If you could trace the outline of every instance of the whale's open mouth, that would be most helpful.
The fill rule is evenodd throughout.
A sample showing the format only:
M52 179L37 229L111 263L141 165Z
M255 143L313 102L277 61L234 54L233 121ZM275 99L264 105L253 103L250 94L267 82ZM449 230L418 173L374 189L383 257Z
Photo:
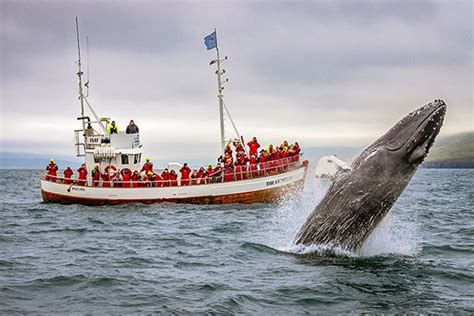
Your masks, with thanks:
M442 101L437 101L432 107L430 112L418 126L403 147L405 149L409 163L421 163L428 153L435 139L439 132L443 122L446 111L446 104Z

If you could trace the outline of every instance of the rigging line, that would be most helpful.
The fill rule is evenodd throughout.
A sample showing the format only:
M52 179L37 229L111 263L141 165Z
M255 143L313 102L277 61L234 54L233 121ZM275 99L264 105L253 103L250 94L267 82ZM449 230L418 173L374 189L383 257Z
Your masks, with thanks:
M235 132L237 135L239 139L239 142L242 142L242 137L238 131L237 129L226 105L224 101L223 104L223 105L228 117L231 122ZM247 153L247 149L245 145L246 144L242 144L242 148L243 147L245 152L250 159L250 157L248 151Z
M106 134L106 130L104 126L103 127L101 120L100 122L99 118L88 101L84 96L83 100L84 99L88 107L92 113L104 133L105 134Z
M89 67L89 44L88 35L86 35L87 52L87 82L89 82L89 76L90 72Z
M89 76L90 72L89 67L89 46L88 35L86 35L86 42L87 60L87 80L85 84L86 89L87 87L87 93L86 95L88 98L89 94Z

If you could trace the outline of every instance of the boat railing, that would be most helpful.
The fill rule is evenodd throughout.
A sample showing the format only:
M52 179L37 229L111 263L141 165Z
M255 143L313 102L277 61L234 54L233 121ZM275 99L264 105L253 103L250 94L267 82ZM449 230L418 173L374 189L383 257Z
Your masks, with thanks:
M54 176L46 174L42 177L43 180L70 185L100 187L126 188L149 187L170 187L194 185L202 185L226 182L231 182L265 177L284 173L296 169L301 166L299 156L292 156L290 157L253 164L249 164L242 166L242 171L236 171L237 165L230 173L226 173L225 168L222 169L209 175L204 175L198 178L193 178L191 174L190 179L162 180L151 180L147 178L136 181L132 180L126 181L112 179L108 180L100 179L102 180L80 179L77 177L69 178ZM161 176L158 168L156 174Z

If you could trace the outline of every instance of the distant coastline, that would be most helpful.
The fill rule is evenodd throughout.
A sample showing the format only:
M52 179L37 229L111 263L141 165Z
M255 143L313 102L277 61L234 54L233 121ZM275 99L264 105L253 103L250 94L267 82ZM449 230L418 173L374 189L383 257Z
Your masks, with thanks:
M425 162L423 165L424 168L474 168L474 132L465 132L452 135L441 137L436 141Z
M425 162L422 166L422 168L435 169L469 169L474 168L474 162L466 162L446 161L431 161L433 162L427 161L429 162Z

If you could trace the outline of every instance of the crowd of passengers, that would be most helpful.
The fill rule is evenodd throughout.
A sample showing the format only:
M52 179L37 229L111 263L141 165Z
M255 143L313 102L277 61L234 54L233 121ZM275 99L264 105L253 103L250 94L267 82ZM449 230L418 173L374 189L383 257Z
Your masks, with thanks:
M230 142L225 148L224 155L219 157L214 168L211 163L206 167L193 170L185 163L179 171L181 176L178 184L178 174L173 170L164 169L161 173L155 172L150 158L146 158L146 162L140 171L133 171L128 168L108 170L114 166L107 166L102 172L97 164L91 172L92 186L113 187L165 187L182 186L235 181L271 175L283 172L296 166L299 160L301 150L298 141L290 145L286 140L279 146L270 145L265 149L261 149L255 136L248 144L248 151L245 150L241 142L235 140L232 144L235 150L232 150ZM63 171L62 182L66 184L76 184L80 186L87 186L87 177L88 171L84 163L77 171L78 175L76 180L72 180L73 170L69 167ZM46 168L47 173L44 179L56 182L58 167L52 159Z

